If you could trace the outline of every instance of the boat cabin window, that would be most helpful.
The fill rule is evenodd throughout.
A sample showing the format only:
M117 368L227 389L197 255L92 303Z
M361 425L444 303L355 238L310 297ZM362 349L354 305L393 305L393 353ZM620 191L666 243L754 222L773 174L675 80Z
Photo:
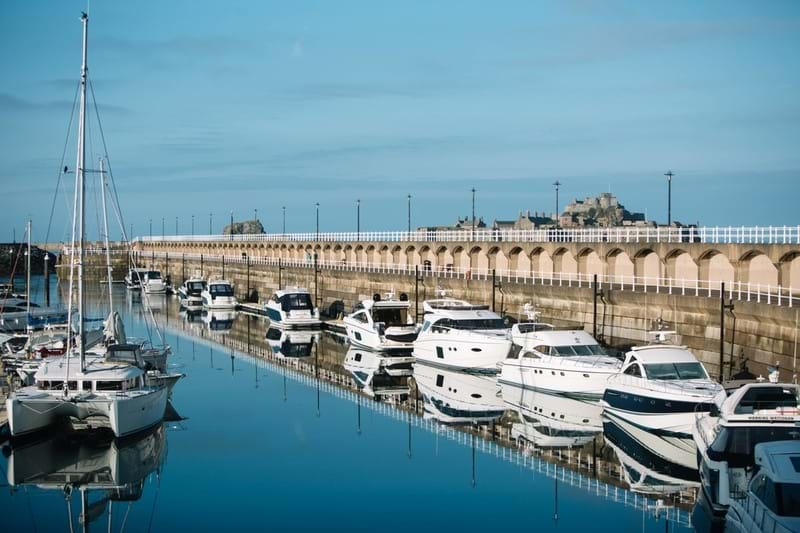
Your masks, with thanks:
M783 408L799 409L798 398L793 389L780 388L776 387L768 387L763 388L752 388L745 393L736 407L735 414L751 414L756 411L765 410L775 410Z
M636 363L631 365L624 371L624 374L633 376L638 377L642 377L641 371L639 366L640 365Z
M283 311L300 310L312 310L313 306L311 300L310 294L304 293L295 293L293 294L286 294L281 299L281 306Z
M403 326L407 325L407 310L403 308L373 308L372 312L373 322L382 322L388 327L399 326Z
M95 391L121 391L123 383L122 381L95 381Z
M356 321L363 323L367 323L368 319L365 312L360 312L353 315L353 317Z
M157 280L161 279L161 275L160 272L156 271L148 271L146 275L149 280Z
M195 281L193 282L188 282L187 285L188 290L192 292L201 292L205 287L205 282L199 281Z
M655 380L678 380L701 379L707 379L707 375L701 363L697 362L684 362L680 363L652 363L643 365L648 379Z
M212 297L233 297L233 290L231 286L226 284L214 284L209 287L209 291Z
M431 325L429 321L425 321L423 324L422 330L420 331L424 332L426 331L430 328L430 324Z
M800 484L786 483L776 483L764 474L760 474L754 481L751 487L752 492L763 504L766 507L778 516L789 516L796 517L800 516Z
M577 355L581 356L602 355L607 355L604 349L599 345L567 345L563 346L555 346L549 347L549 353L552 356L573 356ZM546 351L542 353L548 353Z
M508 329L508 326L502 318L488 318L486 319L470 319L454 320L448 321L449 325L452 329L467 330L491 330ZM436 324L441 324L441 320Z
M763 426L761 427L739 427L733 428L723 427L709 448L709 457L715 461L727 461L729 468L743 468L755 466L754 451L755 446L760 443L784 440L797 440L800 436L800 430L794 427Z

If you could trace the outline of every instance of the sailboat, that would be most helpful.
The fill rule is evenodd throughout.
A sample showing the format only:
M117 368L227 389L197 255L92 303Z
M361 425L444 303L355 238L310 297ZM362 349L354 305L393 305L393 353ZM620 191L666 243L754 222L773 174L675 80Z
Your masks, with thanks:
M134 362L113 357L113 352L91 353L87 348L85 285L84 273L85 255L85 169L88 32L88 16L84 13L81 18L83 30L77 162L75 176L75 208L73 212L73 235L70 254L69 317L68 323L73 324L73 278L77 268L78 304L78 333L75 346L70 348L64 356L49 358L43 362L34 377L34 385L22 388L11 394L6 401L10 434L14 437L33 433L69 419L90 420L99 419L109 427L116 437L132 435L162 422L167 404L169 389L164 383L151 384L147 377L146 368L138 353L133 352Z

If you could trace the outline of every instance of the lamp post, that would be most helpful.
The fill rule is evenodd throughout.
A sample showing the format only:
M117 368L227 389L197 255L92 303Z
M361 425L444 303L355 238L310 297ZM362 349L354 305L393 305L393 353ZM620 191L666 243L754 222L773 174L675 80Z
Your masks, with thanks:
M286 208L284 205L282 208L282 232L285 237L286 231Z
M179 221L177 215L175 218L175 234L177 237L179 230Z
M230 240L233 240L233 210L231 210L230 213Z
M191 235L194 236L194 232L195 230L194 226L195 216L193 213L191 216Z
M153 218L149 219L149 235L151 241L152 239L152 219Z
M407 198L407 230L409 234L409 238L410 240L411 226L411 201L412 195L408 193Z
M162 217L162 241L165 236L165 217Z
M472 225L471 223L472 231L472 235L471 240L474 240L475 234L475 196L476 190L474 187L471 189L472 195Z
M315 202L316 212L316 240L319 241L319 206L320 206L319 202Z
M360 199L356 199L357 213L357 240L360 240Z
M555 188L555 199L556 203L555 205L556 209L555 210L555 218L556 226L560 225L559 224L559 189L562 184L557 180L553 184Z
M213 221L213 213L209 213L209 235L213 234L212 233Z
M672 178L675 174L670 170L663 175L667 177L668 185L668 213L667 226L671 226L671 186Z

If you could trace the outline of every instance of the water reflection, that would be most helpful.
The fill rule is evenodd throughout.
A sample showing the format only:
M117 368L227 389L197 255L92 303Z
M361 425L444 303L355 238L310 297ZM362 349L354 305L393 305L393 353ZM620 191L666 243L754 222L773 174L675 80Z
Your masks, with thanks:
M502 384L502 398L507 405L517 416L511 427L511 437L523 446L531 445L543 448L569 448L582 446L592 441L602 430L602 409L597 402L582 401L563 396L548 394L508 384Z
M269 345L276 356L283 358L305 358L314 355L314 346L319 340L320 334L320 330L289 330L273 327L269 327L266 332L265 336Z
M205 312L201 316L201 320L206 326L209 331L218 334L227 334L232 328L237 316L237 312L232 310L210 310Z
M621 465L624 477L631 489L636 492L655 495L667 495L677 493L689 488L699 488L699 476L697 468L696 450L693 439L658 435L616 417L606 415L603 419L603 431L606 442L613 450Z
M146 479L153 473L160 471L166 456L167 443L165 425L159 425L146 432L121 440L116 440L106 431L55 433L41 440L8 449L7 479L10 486L15 489L23 489L29 485L41 490L63 492L67 501L69 530L73 530L73 516L78 513L78 521L85 527L105 514L111 531L115 502L135 502L143 496ZM78 491L80 512L73 512L73 494Z
M408 395L410 391L409 384L409 377L412 373L411 364L408 357L394 357L387 354L373 352L359 348L351 347L346 353L343 367L351 374L357 385L366 395L377 400L385 399L389 397L398 398Z
M456 370L415 363L413 374L415 382L423 398L425 416L446 424L488 423L498 419L505 413L505 404L499 394L495 377L486 375L461 372Z

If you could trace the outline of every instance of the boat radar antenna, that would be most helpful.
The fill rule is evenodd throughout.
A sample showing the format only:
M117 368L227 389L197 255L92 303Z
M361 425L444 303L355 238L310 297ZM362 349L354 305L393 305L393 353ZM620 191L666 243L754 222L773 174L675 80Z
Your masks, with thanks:
M654 344L662 344L668 342L672 336L677 335L677 332L673 330L668 330L666 322L660 317L654 321L654 329L647 333L650 337L650 342Z
M536 311L534 306L529 301L523 305L523 312L527 318L528 321L533 322L537 322L541 312Z

